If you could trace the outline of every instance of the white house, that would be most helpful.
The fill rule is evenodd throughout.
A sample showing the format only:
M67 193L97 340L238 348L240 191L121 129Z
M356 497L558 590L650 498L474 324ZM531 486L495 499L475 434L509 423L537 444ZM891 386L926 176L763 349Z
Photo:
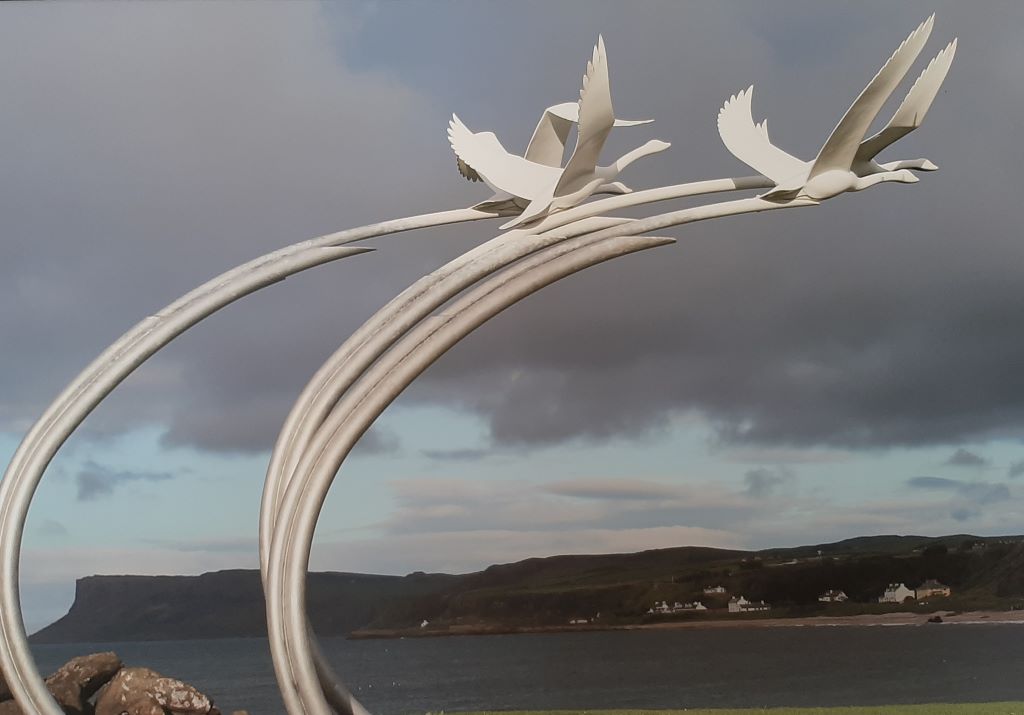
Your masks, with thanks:
M731 598L728 603L728 613L738 613L743 611L744 606L748 605L750 602L741 595L741 596Z
M720 585L716 585L718 586L706 587L703 589L704 595L722 595L727 593L726 588Z
M828 603L839 603L846 602L848 599L847 595L841 590L830 589L817 598L819 602Z
M707 607L703 605L701 601L696 601L691 603L689 602L682 605L682 610L703 611L707 610Z
M762 601L752 602L741 596L730 598L728 605L728 612L733 613L740 613L766 611L770 610L770 606Z
M916 590L915 594L917 599L938 596L949 596L951 592L950 588L934 579L929 579L920 585Z
M883 594L879 599L879 603L903 603L906 599L915 599L915 591L911 590L902 583L893 583L888 585Z

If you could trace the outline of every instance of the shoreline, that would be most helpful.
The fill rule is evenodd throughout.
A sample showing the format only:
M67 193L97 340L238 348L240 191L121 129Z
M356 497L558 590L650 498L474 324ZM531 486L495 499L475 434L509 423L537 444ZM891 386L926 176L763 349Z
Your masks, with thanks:
M456 636L586 632L628 630L658 630L736 628L831 627L848 627L939 626L948 624L973 625L989 625L1024 624L1024 610L1004 611L959 611L937 610L929 613L903 612L841 616L816 616L781 618L725 618L637 624L604 625L594 624L537 626L459 625L444 628L360 629L352 632L346 637L353 640L370 639L447 637ZM942 617L941 623L932 623L927 620L935 616Z

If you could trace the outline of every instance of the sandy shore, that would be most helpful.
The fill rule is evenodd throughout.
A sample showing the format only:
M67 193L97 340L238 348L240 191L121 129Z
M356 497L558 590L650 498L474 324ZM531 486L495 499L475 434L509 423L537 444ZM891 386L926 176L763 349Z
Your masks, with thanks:
M437 637L461 635L483 635L621 630L655 630L701 628L841 627L846 626L901 626L961 624L1024 624L1024 610L1008 611L979 611L955 612L938 610L932 613L901 612L844 616L827 616L780 618L726 618L609 626L593 624L580 625L511 627L468 625L442 628L404 629L366 629L353 632L349 637L355 639L376 638ZM941 616L941 624L927 623L932 616Z
M848 616L823 616L791 618L737 619L721 619L636 625L627 628L645 629L686 628L695 627L700 628L767 627L862 626L890 626L927 624L929 618L937 615L942 618L942 624L987 624L1024 623L1024 610L1010 611L982 611L954 612L941 610L933 613L900 612L880 614L867 614Z

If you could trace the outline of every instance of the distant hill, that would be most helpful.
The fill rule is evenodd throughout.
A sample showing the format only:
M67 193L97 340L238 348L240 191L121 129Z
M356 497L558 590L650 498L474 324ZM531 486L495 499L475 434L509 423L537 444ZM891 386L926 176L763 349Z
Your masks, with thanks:
M254 570L228 570L193 576L91 576L77 580L75 599L68 613L62 618L32 635L31 642L38 643L157 640L266 636L265 607L259 572ZM345 634L374 620L382 603L418 598L440 591L458 577L443 575L416 574L404 577L329 572L310 574L308 584L310 615L317 632L323 634Z
M360 629L410 629L428 620L431 631L455 626L494 629L564 624L570 619L599 617L599 624L613 625L651 620L647 611L655 601L683 602L702 599L711 609L724 607L727 596L707 596L702 589L721 585L729 592L773 604L772 616L807 615L838 608L847 613L880 610L877 598L889 582L904 582L911 588L931 577L953 587L953 595L944 601L951 609L1007 608L1024 603L1024 537L982 537L956 535L941 537L901 536L860 537L835 543L753 551L682 547L623 554L564 556L530 559L461 575L413 573L404 577L331 572L309 574L309 614L320 635L345 635ZM191 576L93 576L77 580L75 601L67 615L31 636L38 643L265 636L265 609L258 571L234 570ZM845 590L852 603L825 606L816 599L831 587Z

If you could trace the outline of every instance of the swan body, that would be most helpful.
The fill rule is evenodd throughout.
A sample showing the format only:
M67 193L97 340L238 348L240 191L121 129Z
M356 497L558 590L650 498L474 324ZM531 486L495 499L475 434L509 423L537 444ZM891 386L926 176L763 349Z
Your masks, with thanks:
M955 53L956 39L932 60L919 77L886 127L871 138L864 140L864 135L885 102L908 71L930 35L934 19L934 14L923 23L901 44L852 105L830 136L814 161L803 161L776 147L769 141L766 121L757 124L752 120L751 105L752 87L730 98L719 112L718 125L723 142L735 156L776 183L776 187L761 196L767 200L787 201L797 198L821 201L848 191L859 191L881 182L913 183L919 180L910 170L937 170L932 162L922 159L879 164L873 159L879 152L920 125L944 80Z
M467 179L483 181L496 193L490 200L477 205L477 208L523 208L521 215L501 227L510 228L575 205L596 193L627 193L631 190L616 179L622 169L643 156L662 151L670 146L667 142L651 141L627 154L609 166L597 166L596 161L612 127L645 124L652 120L627 120L615 119L611 101L604 41L600 37L586 72L579 102L555 105L545 110L535 130L525 155L521 157L509 153L492 132L472 132L454 114L448 128L449 140L457 158L460 171ZM565 143L573 122L579 125L576 147L565 167L561 167Z
M522 158L528 162L556 170L545 172L540 168L506 160L505 153L514 159L520 158L507 152L492 132L471 132L454 113L448 131L449 141L455 153L460 174L470 181L484 183L495 192L489 199L474 205L476 209L499 211L507 210L518 213L528 206L536 192L524 196L526 182L519 180L517 171L525 172L533 186L544 185L556 179L563 160L566 141L573 124L578 123L579 111L577 102L566 102L546 108L542 114ZM600 185L593 193L624 194L633 191L621 182L612 181ZM640 120L614 119L613 127L628 127L652 123L654 119ZM512 187L517 187L518 195Z
M603 39L600 35L585 74L578 104L578 128L577 143L572 155L554 184L546 184L519 216L503 225L503 229L514 228L543 217L549 213L576 205L596 192L602 186L614 181L622 169L638 159L667 149L670 145L666 142L652 140L624 155L610 166L597 166L597 160L615 121L611 97L607 58Z

